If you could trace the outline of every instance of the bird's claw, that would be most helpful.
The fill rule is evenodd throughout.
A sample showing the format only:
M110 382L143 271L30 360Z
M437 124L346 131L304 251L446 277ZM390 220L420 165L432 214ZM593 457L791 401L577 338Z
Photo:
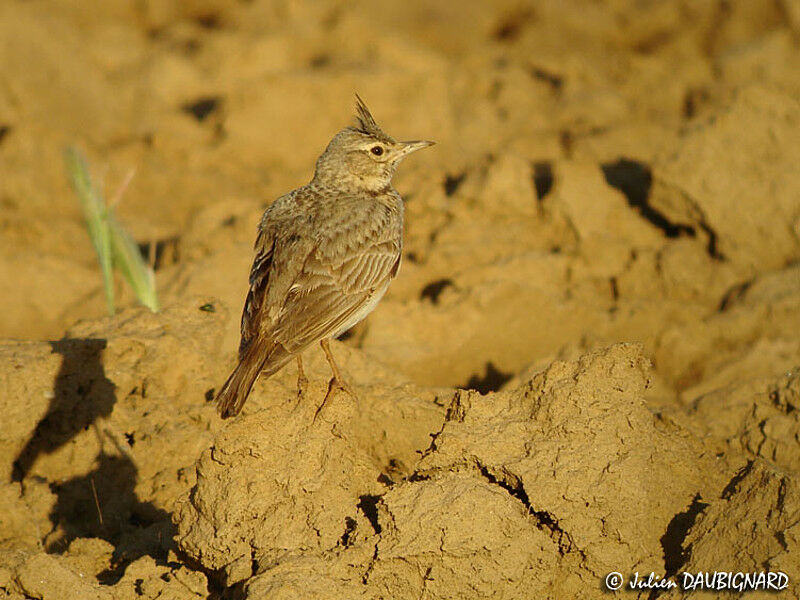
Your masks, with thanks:
M314 421L316 421L316 419L325 407L330 399L334 396L337 391L344 391L356 401L357 397L351 386L345 381L336 377L332 377L329 382L326 394L322 402L315 412Z

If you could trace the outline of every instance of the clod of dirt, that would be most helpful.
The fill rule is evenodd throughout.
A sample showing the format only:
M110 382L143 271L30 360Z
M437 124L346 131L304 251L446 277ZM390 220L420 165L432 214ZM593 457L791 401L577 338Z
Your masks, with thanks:
M498 483L475 472L453 471L432 478L402 484L386 494L379 505L378 522L381 526L373 557L363 575L369 589L398 598L414 598L424 594L431 598L464 597L491 597L497 593L523 597L534 597L553 589L559 576L565 576L559 563L559 543L520 500ZM565 560L560 565L576 566L575 561Z
M706 497L722 482L704 472L703 465L710 466L698 441L686 431L655 419L643 400L648 381L648 363L636 345L618 345L569 363L556 362L519 389L485 397L461 394L455 399L442 432L435 439L429 454L421 461L418 474L438 480L441 474L457 470L471 472L475 478L490 482L518 500L540 529L550 534L561 554L576 559L570 577L584 580L584 586L620 564L632 565L631 570L657 571L665 565L660 539L674 515L689 505L696 494Z
M26 597L38 598L42 600L58 600L68 598L78 598L90 600L112 600L114 597L111 591L103 588L89 578L84 578L80 572L76 572L65 565L63 560L56 556L42 553L35 554L29 558L18 568L16 576L19 587Z
M687 422L698 432L718 444L719 451L752 459L761 458L780 468L793 472L800 472L800 447L797 442L800 438L800 370L796 369L782 377L767 380L757 379L713 391L698 398L688 412Z
M800 186L800 171L795 167L800 161L800 144L791 142L800 126L800 101L778 89L750 84L738 91L724 110L688 128L678 147L656 162L652 205L674 222L689 223L706 238L708 253L721 260L729 260L746 276L758 271L777 268L796 258L800 252L800 240L797 233L800 198L796 191ZM732 148L747 148L747 152L734 152ZM731 174L721 178L720 172Z
M314 421L315 407L306 403L277 405L238 420L224 430L213 446L203 454L197 466L197 484L187 503L182 504L177 517L179 545L184 552L210 570L223 570L227 586L251 577L255 563L262 570L277 561L282 554L303 549L323 551L335 549L345 532L346 518L353 515L360 496L379 491L378 474L346 434L355 406L342 394L335 396L332 405ZM333 413L338 417L334 424L325 419Z
M716 572L749 573L767 571L782 572L788 575L788 587L780 593L795 598L800 592L800 583L797 578L800 573L800 484L796 475L775 467L759 458L746 466L734 477L722 495L721 501L714 503L700 515L684 543L690 557L683 569L687 573ZM664 597L677 599L677 593Z
M691 402L702 395L749 379L774 377L797 366L800 361L800 341L795 333L800 327L800 265L790 265L734 287L727 293L719 309L701 321L688 324L669 324L659 337L654 354L660 372L680 393L685 402Z

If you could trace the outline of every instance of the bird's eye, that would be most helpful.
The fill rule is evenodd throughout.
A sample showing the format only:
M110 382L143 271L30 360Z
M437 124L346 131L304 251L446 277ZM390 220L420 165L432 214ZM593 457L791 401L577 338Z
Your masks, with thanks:
M382 147L380 146L373 146L370 151L375 155L377 156L381 156L382 155L384 151Z

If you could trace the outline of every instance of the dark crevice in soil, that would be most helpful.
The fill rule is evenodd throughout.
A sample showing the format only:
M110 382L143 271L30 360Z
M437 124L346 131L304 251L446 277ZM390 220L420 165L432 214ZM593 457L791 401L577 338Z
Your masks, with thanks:
M780 485L778 493L778 497L776 503L776 508L779 514L783 514L785 509L785 502L787 490L786 487L786 479L782 479Z
M224 582L225 578L224 573L224 569L211 569L201 564L198 560L186 553L176 543L171 549L179 561L176 563L170 563L184 566L190 570L205 574L207 582L207 589L209 593L209 599L218 600L223 597L227 597L226 592L233 589L240 584L236 584L232 587L225 587ZM251 561L255 561L255 552L251 548Z
M718 308L718 312L724 312L729 308L731 304L742 297L750 287L752 284L752 280L735 285L727 291L723 297Z
M439 297L446 287L453 286L453 282L450 278L445 278L428 283L420 292L420 300L428 299L436 306L439 302Z
M429 434L430 442L427 448L419 453L421 459L429 455L437 450L437 438L441 435L455 408L460 403L458 397L462 394L468 394L469 392L461 390L456 390L455 394L447 405L446 413L438 430ZM420 481L429 479L429 475L416 470L407 477L407 481ZM444 406L444 403L440 405L437 398L436 405Z
M11 127L7 125L0 125L0 143L2 143L4 139L11 130Z
M163 267L175 264L179 261L179 254L180 238L177 236L170 237L137 244L142 255L155 271L159 270Z
M361 510L370 523L375 533L379 535L381 533L382 529L378 519L378 514L377 505L381 498L381 496L375 495L363 495L359 497L359 502L357 505L358 509Z
M547 511L538 511L533 508L521 482L518 478L507 473L503 473L504 477L500 479L485 466L478 463L478 469L481 474L489 483L499 486L524 505L528 513L532 515L536 520L540 529L545 529L557 543L559 548L559 554L564 555L573 545L569 536L558 524L557 520Z
M251 577L258 573L260 570L259 562L258 561L255 548L251 546L250 555L251 573L250 575Z
M344 547L347 547L350 543L350 539L353 532L355 531L357 523L356 520L351 517L345 517L345 530L340 540L340 544Z
M701 222L699 226L708 236L707 252L711 258L718 261L722 261L726 260L725 255L718 250L718 237L715 231L705 222Z
M219 96L208 96L199 98L196 100L182 105L180 109L191 115L199 122L203 122L206 118L220 107L221 99Z
M408 472L408 470L405 466L402 461L396 458L390 458L378 478L378 481L388 486L394 485L395 481L399 481L405 478L405 476Z
M362 584L367 585L370 575L378 556L378 546L376 542L374 549L373 555L367 568L365 572L362 577Z
M800 408L792 402L792 395L785 392L790 384L791 379L773 386L769 393L769 398L775 408L785 415L790 415L795 412ZM800 370L796 369L790 378L794 379L800 372Z
M727 500L732 496L741 481L747 476L751 469L754 461L748 461L748 463L737 472L731 479L721 493L721 498Z
M693 499L690 505L686 510L675 515L668 525L665 533L660 539L664 554L665 566L665 577L670 577L676 574L686 563L689 557L689 550L683 548L683 544L689 531L694 524L699 514L703 512L708 505L700 500L700 496L698 493Z
M458 389L452 397L446 409L444 421L440 430L433 437L434 441L442 431L447 422L464 422L466 415L471 408L471 401L470 390L466 390Z
M478 391L480 394L484 395L490 392L497 392L505 383L511 379L512 374L500 371L491 361L486 363L486 370L483 376L476 374L472 375L468 381L463 387L467 389Z
M250 553L251 569L250 577L227 586L227 576L225 573L225 566L214 570L203 567L198 563L191 561L187 564L184 559L189 557L179 554L182 561L191 569L205 574L208 582L207 587L208 595L209 600L243 600L246 596L244 590L249 578L257 574L260 569L255 549L251 547Z
M529 69L530 75L535 79L543 82L550 86L555 93L560 92L563 85L563 79L562 77L540 67L533 65Z
M550 192L554 183L554 177L551 163L546 161L541 161L533 163L533 181L537 198L540 201L544 199Z
M461 173L454 175L447 175L444 180L443 184L445 195L449 197L454 195L460 186L466 178L466 173Z
M775 537L784 552L788 552L789 549L785 535L784 531L779 531L775 533Z
M673 223L662 213L649 204L649 196L652 185L652 173L650 168L647 164L637 161L622 158L613 163L605 163L601 165L602 170L607 183L622 192L625 196L629 205L637 211L641 216L663 232L666 237L674 238L684 235L695 237L695 231L691 226Z

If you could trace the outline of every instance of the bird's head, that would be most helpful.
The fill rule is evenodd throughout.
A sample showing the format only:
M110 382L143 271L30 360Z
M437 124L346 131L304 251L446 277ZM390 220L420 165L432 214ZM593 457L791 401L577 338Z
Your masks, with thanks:
M361 98L356 95L356 126L346 128L336 134L317 161L314 180L319 183L374 192L385 190L391 185L391 180L397 166L406 156L418 150L433 145L432 141L397 141L380 129Z

